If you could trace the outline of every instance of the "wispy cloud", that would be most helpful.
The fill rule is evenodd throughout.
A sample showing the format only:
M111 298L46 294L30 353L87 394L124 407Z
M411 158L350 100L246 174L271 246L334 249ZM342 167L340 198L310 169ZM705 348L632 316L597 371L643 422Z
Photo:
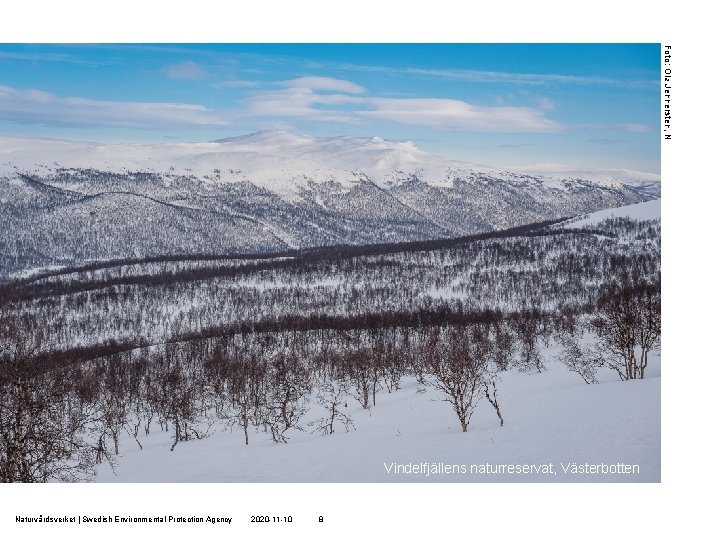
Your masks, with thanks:
M20 90L0 85L0 118L12 121L59 125L92 125L158 128L165 126L224 126L230 128L249 118L274 119L285 122L297 119L334 123L356 124L382 121L408 125L482 133L558 133L574 127L579 129L592 127L630 133L646 133L653 130L649 125L638 123L629 123L588 126L570 126L548 117L555 105L544 97L536 100L537 106L483 105L456 99L367 96L363 87L348 80L316 76L305 76L294 79L266 83L265 89L252 90L235 108L212 109L200 104L152 102L131 102L94 100L77 97L63 97L37 90ZM166 76L196 78L205 76L206 72L196 64L184 62L167 67ZM236 80L219 83L225 87L250 88L258 84L251 81ZM611 144L609 139L594 139L594 144Z
M223 114L201 105L179 103L114 101L94 100L76 97L60 97L50 93L36 90L19 90L0 85L0 119L16 122L66 126L108 126L113 127L154 128L172 126L222 126L230 124Z
M90 60L73 55L58 53L36 52L26 52L0 51L0 61L5 60L17 60L25 62L52 62L76 64L92 66L101 64L99 62Z
M335 122L356 123L376 120L389 121L409 125L480 132L519 133L545 133L562 131L563 125L546 117L545 112L553 107L548 100L540 103L540 107L480 106L460 100L436 98L390 98L361 95L366 89L347 80L310 76L275 83L280 89L260 90L245 100L246 114L261 116L285 116Z
M352 110L348 111L331 108L335 106L363 103L365 99L345 94L320 94L309 88L286 88L284 89L258 92L244 101L244 113L251 116L274 116L303 118L329 122L356 123L360 120ZM315 107L318 105L324 108Z
M167 77L172 79L191 80L201 80L206 78L210 75L203 67L196 63L191 61L183 61L165 66L161 71L162 74Z
M274 83L275 88L254 91L235 108L213 109L199 104L94 100L77 97L60 97L50 93L37 90L20 90L0 85L0 119L18 122L51 125L72 125L159 128L174 126L222 126L230 128L251 117L289 121L296 119L352 124L386 121L415 126L488 133L555 133L565 129L562 124L547 117L542 108L502 106L481 106L454 99L428 98L389 98L359 95L363 88L346 81L317 77L305 77L292 81L281 81ZM289 86L290 82L306 86Z
M538 105L541 109L549 111L555 109L555 103L549 99L548 99L544 97L541 97L537 98Z
M638 123L578 123L573 126L578 129L597 131L605 131L639 134L652 132L654 128L648 124Z
M295 88L305 88L315 90L334 91L355 94L364 93L365 89L351 81L327 77L313 76L306 76L294 79L277 83L280 86Z
M626 132L635 133L644 133L649 132L653 129L651 127L645 124L619 124L617 127L621 130Z
M521 73L490 71L447 69L425 69L408 68L400 70L406 73L421 76L448 79L452 79L486 83L530 85L548 85L553 84L576 85L595 85L633 87L657 87L659 81L643 80L627 80L596 76L584 76L557 74L533 73Z
M213 84L212 87L219 89L225 89L248 88L258 86L259 83L255 81L243 80L228 80Z
M478 132L493 133L523 133L558 132L564 128L560 123L546 118L543 111L528 107L498 107L476 106L460 100L444 99L399 99L373 98L369 100L376 110L361 111L357 113L362 116L388 120L413 125L429 126L446 129L459 129Z
M465 69L440 69L395 67L375 65L367 65L343 63L330 63L324 64L316 63L314 67L320 69L328 67L348 71L376 73L382 73L395 76L411 76L449 80L457 80L489 84L507 84L528 86L551 85L577 85L586 86L590 85L642 89L656 89L659 84L659 80L647 79L627 79L597 76L590 76L549 73L527 73Z

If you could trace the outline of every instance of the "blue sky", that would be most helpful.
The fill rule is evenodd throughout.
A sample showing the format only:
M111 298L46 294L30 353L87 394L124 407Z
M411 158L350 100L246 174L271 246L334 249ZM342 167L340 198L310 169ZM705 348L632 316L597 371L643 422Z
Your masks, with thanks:
M315 136L373 136L414 141L420 148L447 157L501 166L548 163L587 168L624 168L657 173L660 167L659 99L660 51L659 44L466 44L385 45L377 44L296 44L56 45L0 45L0 134L113 142L204 141L274 128Z

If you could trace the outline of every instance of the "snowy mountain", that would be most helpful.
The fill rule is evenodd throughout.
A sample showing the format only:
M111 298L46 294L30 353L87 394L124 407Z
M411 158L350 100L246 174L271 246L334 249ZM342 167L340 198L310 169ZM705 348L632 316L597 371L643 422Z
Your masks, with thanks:
M0 276L28 268L93 260L170 254L258 252L319 245L391 242L464 235L557 217L570 216L644 201L660 195L655 183L644 176L640 185L620 181L621 176L586 177L506 171L441 158L423 152L411 142L388 141L378 138L317 138L281 132L260 132L250 135L203 143L146 144L100 144L41 139L0 137L0 218L6 225L0 236Z

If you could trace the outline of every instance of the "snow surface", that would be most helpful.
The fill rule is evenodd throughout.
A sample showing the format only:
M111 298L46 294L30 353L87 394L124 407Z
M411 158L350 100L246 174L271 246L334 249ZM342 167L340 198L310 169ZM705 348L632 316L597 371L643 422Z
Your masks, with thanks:
M581 178L590 180L596 183L602 183L611 184L618 181L627 184L642 184L648 182L660 182L661 178L660 174L624 169L612 169L571 167L559 164L547 163L539 163L528 165L519 165L511 167L512 170L524 172L528 174L539 175L557 178Z
M653 356L645 380L619 382L611 372L601 373L601 384L588 385L558 362L549 362L546 373L504 373L498 387L498 397L506 424L501 428L494 411L484 399L477 407L467 433L462 433L456 416L441 394L430 388L422 394L414 378L403 378L401 391L378 393L377 406L365 411L354 398L348 396L346 412L352 417L356 429L346 433L338 422L335 435L322 436L317 433L294 431L288 444L274 444L268 434L251 432L249 446L245 445L242 430L224 431L221 424L212 425L210 438L179 443L171 453L171 433L163 432L156 426L149 437L141 437L142 451L130 437L123 439L115 475L107 465L101 466L96 480L102 482L654 482L660 482L660 371L658 354ZM551 463L556 474L471 474L471 465L541 465ZM466 465L465 474L411 474L386 472L392 463ZM638 465L637 474L566 474L561 465L575 464ZM314 408L304 416L304 423L323 417L323 410Z
M39 274L63 269L65 267L61 265L50 265L22 270L11 274L12 279L25 279L33 277Z
M623 218L627 218L640 221L645 220L659 220L661 212L661 199L657 199L616 208L603 210L580 216L559 224L560 227L567 228L577 228L597 224L603 221L614 217Z

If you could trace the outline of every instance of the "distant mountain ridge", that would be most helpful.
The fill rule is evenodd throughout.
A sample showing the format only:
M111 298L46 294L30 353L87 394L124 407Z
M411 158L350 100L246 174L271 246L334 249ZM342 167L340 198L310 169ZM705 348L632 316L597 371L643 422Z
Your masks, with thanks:
M190 253L242 253L336 244L365 244L459 236L646 201L659 196L659 183L646 180L625 183L618 179L551 176L501 170L445 159L422 152L412 142L350 137L317 138L281 132L262 132L210 142L143 145L83 143L45 139L0 138L0 217L7 225L0 234L0 276L39 266L63 265L103 259Z

